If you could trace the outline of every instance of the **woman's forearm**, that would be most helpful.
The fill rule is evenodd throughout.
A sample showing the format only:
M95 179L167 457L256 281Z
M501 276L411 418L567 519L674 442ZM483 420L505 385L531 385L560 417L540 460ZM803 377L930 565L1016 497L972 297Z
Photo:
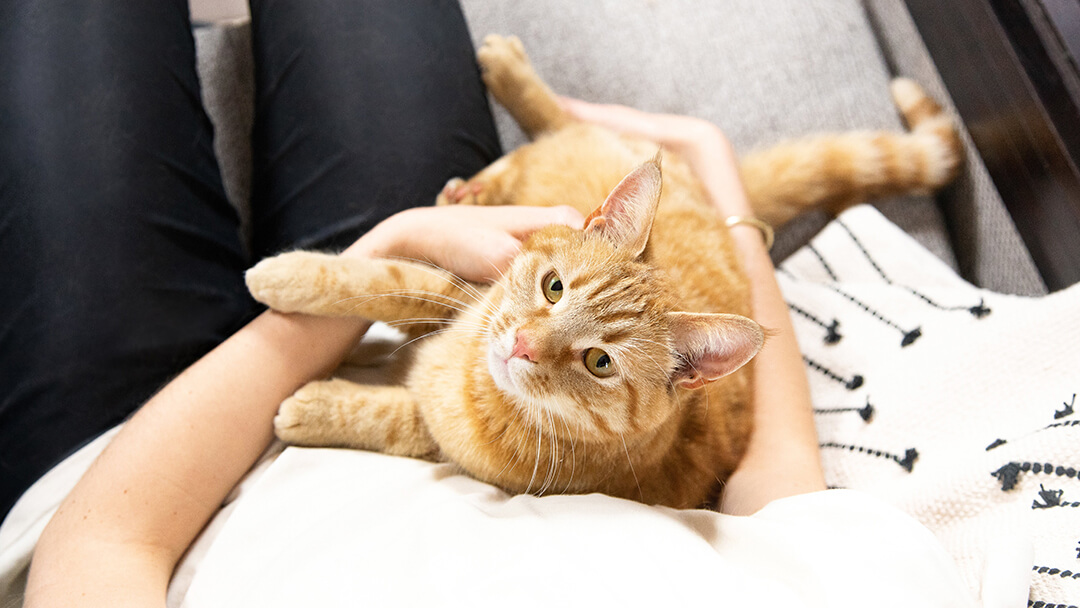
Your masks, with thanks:
M751 302L754 319L770 332L766 344L753 361L754 430L744 460L726 484L722 510L734 514L752 514L772 500L787 496L825 489L808 383L788 310L775 278L775 271L760 231L754 226L739 224L731 228L731 235L751 288ZM692 151L696 156L688 159L695 167L711 199L723 215L752 215L738 172L735 155L726 139L718 132L709 133Z
M167 584L175 564L233 487L266 448L272 438L272 420L281 401L308 380L330 372L366 330L366 322L356 319L329 319L265 312L170 383L129 421L63 503L38 542L28 583L27 606L163 606Z
M740 225L732 228L732 233L752 288L753 317L770 332L765 345L753 361L754 429L744 460L727 483L722 511L734 514L752 514L774 499L825 489L825 485L808 384L790 316L774 276L774 269L757 228Z

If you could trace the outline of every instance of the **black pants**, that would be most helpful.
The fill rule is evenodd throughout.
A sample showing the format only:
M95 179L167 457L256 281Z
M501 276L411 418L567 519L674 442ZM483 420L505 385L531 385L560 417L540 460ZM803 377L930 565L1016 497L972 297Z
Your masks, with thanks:
M212 148L213 129L201 105L187 3L183 0L3 0L0 4L0 519L28 486L61 459L125 418L166 382L249 320L256 312L241 275L252 262L239 241L237 216L226 200ZM447 178L474 173L499 156L498 142L464 20L455 0L252 0L253 47L257 68L252 209L254 259L289 248L341 249L390 214L408 207L430 204Z

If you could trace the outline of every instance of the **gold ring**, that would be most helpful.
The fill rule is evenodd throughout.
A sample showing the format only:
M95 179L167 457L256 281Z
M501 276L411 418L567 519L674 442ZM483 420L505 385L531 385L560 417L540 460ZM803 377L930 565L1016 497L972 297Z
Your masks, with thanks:
M729 228L742 224L756 227L762 234L765 244L767 250L771 250L774 240L774 233L773 229L769 224L762 220L752 216L731 216L725 219L725 225Z

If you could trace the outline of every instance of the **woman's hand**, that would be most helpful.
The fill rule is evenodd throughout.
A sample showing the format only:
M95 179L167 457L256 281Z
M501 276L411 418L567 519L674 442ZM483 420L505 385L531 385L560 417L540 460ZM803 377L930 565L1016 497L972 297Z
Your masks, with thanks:
M559 100L564 109L576 119L608 128L614 131L654 141L686 161L705 186L714 204L724 217L752 215L739 175L736 155L729 141L720 128L707 120L688 116L645 112L624 106L611 104L595 104L561 96Z
M470 281L487 282L497 279L520 250L521 242L533 232L547 225L560 224L581 229L585 218L572 207L520 207L508 206L486 207L462 205L454 206L413 208L399 213L382 222L342 254L378 257L397 257L427 261Z
M644 112L630 107L613 104L596 104L561 96L559 100L564 110L578 120L606 127L618 132L630 134L654 141L681 155L688 152L693 153L694 149L711 140L725 138L717 126L706 120L690 116Z

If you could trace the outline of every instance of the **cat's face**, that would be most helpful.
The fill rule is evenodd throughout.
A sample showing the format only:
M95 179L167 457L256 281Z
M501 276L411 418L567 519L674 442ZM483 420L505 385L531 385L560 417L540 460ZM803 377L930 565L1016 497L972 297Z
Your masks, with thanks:
M528 239L498 288L492 291L487 326L486 365L497 387L517 404L528 421L557 436L604 439L649 431L665 421L679 404L679 387L696 388L730 373L750 360L763 344L763 334L757 323L737 315L678 312L678 300L663 272L645 261L645 249L660 196L661 180L658 158L626 177L580 231L561 226L546 227Z
M680 364L671 346L671 331L666 320L674 300L661 273L600 237L562 227L552 227L533 235L504 277L500 300L493 303L486 353L488 368L496 385L522 407L523 413L555 434L607 436L654 428L668 416L676 401L671 372Z

